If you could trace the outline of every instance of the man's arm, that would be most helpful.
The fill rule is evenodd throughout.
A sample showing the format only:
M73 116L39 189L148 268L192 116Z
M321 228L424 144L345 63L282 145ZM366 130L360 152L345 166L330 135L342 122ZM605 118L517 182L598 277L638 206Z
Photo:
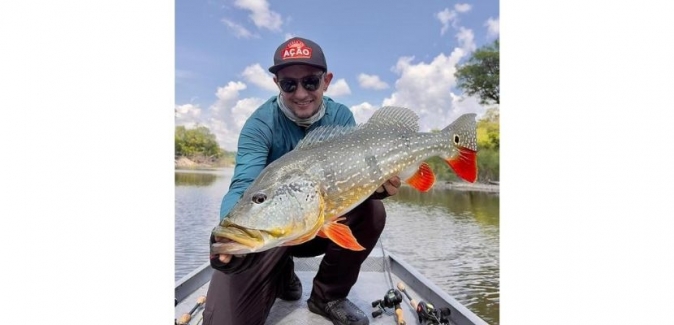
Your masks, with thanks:
M231 184L229 190L223 198L220 209L220 221L222 221L237 202L245 191L266 166L268 154L271 147L271 131L268 126L258 120L253 119L249 119L243 127L239 138L237 150L236 165ZM211 256L210 261L211 267L219 271L229 274L235 274L241 272L257 262L258 254L249 254L239 257L228 255L219 255ZM214 244L216 239L212 233L208 244Z
M244 192L257 177L266 166L268 156L271 146L271 130L260 121L250 119L244 126L240 134L238 144L235 170L232 179L229 190L223 198L221 203L220 212L220 220L223 220L232 208L238 201Z

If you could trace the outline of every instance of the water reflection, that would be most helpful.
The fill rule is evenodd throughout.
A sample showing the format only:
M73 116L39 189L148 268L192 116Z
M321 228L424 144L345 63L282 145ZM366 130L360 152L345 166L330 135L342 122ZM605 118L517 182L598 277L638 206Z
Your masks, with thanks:
M213 173L193 172L175 172L175 186L195 186L199 187L208 186L212 185L218 177L218 175Z
M480 224L492 226L499 226L499 194L495 193L464 191L437 189L433 189L425 193L420 192L408 186L404 186L399 189L399 194L386 200L388 200L417 205L421 207L434 207L443 208L457 216L472 216Z

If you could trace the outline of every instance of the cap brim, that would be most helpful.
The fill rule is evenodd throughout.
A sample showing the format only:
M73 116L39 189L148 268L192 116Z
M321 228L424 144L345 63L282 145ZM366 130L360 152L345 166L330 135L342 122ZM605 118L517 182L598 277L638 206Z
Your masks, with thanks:
M314 67L322 70L323 71L327 71L327 68L323 66L304 62L289 62L287 63L286 63L275 65L269 68L268 71L272 73L272 74L276 74L277 71L286 67L294 65L306 65Z

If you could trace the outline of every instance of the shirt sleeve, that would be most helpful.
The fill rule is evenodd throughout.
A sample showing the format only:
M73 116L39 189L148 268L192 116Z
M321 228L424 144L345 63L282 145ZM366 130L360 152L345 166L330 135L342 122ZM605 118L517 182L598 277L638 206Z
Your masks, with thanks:
M253 118L248 120L244 125L240 134L237 151L236 164L229 190L222 199L220 210L220 220L224 219L245 191L261 172L265 168L271 146L271 129L261 121Z

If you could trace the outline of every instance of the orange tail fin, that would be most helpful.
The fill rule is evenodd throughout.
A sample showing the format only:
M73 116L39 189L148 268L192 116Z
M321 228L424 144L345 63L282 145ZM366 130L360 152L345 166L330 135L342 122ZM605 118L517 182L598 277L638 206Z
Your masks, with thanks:
M347 249L355 251L361 251L366 249L359 244L353 235L349 227L343 224L337 223L337 220L333 221L333 222L325 224L318 233L318 236L324 237L328 238L340 246Z
M419 167L415 174L409 178L404 181L414 188L422 192L426 192L432 187L435 182L435 176L432 170L429 165L424 161Z
M469 182L474 183L477 178L477 167L476 152L472 150L465 148L459 148L460 153L456 157L445 160L448 164L455 172L459 177Z

